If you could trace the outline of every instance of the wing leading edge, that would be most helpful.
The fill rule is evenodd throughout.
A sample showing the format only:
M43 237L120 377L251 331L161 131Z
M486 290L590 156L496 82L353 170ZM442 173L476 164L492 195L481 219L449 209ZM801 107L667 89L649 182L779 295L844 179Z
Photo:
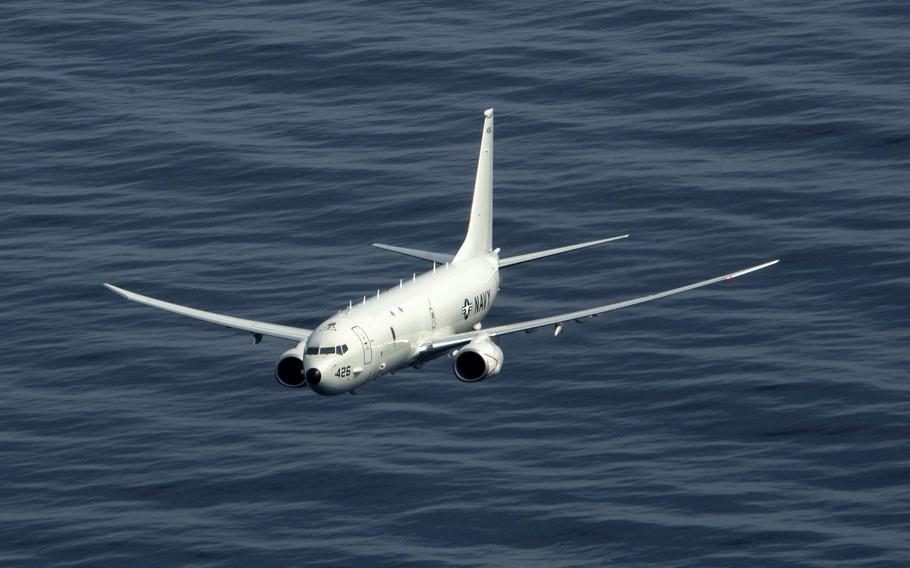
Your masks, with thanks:
M603 313L651 301L724 281L730 280L777 264L780 260L774 260L759 265L721 276L658 293L616 303L556 315L547 317L457 334L446 337L428 340L420 348L420 352L435 351L464 344L481 335L492 337L524 331L528 331L550 325L559 325L572 320L576 321Z
M177 314L230 328L252 333L257 341L263 336L268 336L297 341L305 341L312 332L312 330L239 318L205 311L160 300L139 294L105 283L105 287L128 300L172 312Z

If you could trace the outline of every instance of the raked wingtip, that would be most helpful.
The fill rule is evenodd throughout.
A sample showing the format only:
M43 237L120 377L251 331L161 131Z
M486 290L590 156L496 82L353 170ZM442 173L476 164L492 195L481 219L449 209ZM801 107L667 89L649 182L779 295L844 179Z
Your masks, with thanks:
M725 277L726 280L731 280L738 277L767 268L776 264L779 262L779 258L775 260L771 261L732 273Z
M122 297L126 298L128 297L126 291L122 289L110 284L105 282L103 286L107 289Z

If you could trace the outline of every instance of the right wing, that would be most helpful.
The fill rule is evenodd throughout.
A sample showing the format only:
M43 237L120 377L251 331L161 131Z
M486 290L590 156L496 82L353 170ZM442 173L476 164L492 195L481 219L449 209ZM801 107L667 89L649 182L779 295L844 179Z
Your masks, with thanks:
M454 255L421 250L417 249L394 246L380 243L373 243L372 246L385 250L396 253L442 264L448 263L453 261Z
M129 300L196 319L243 331L252 333L257 343L263 335L297 341L305 341L312 332L312 330L239 318L205 311L175 304L145 296L105 283L106 288Z
M492 337L523 331L528 331L541 327L551 325L559 325L572 320L577 321L603 313L655 300L723 281L728 281L743 275L777 264L780 260L774 260L756 266L725 275L662 292L630 300L542 318L477 330L429 340L420 347L419 352L433 352L467 343L478 336L484 335Z

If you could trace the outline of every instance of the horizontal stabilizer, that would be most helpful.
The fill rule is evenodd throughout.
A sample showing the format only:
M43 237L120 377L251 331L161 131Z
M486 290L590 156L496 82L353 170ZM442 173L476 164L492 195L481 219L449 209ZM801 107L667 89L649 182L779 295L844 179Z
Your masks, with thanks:
M451 262L455 255L433 252L410 248L400 247L379 243L373 243L372 246L385 250L400 254L438 263L443 264Z
M555 255L569 252L629 237L629 234L566 246L515 256L500 259L499 264L500 268L543 258Z

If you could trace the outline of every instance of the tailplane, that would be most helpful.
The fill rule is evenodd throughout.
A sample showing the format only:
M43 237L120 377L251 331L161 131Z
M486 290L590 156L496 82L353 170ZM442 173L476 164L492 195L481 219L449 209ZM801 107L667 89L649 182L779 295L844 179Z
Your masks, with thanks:
M454 258L454 262L484 255L492 251L492 176L493 154L493 108L484 111L484 123L472 204L471 209L468 230L464 241Z

